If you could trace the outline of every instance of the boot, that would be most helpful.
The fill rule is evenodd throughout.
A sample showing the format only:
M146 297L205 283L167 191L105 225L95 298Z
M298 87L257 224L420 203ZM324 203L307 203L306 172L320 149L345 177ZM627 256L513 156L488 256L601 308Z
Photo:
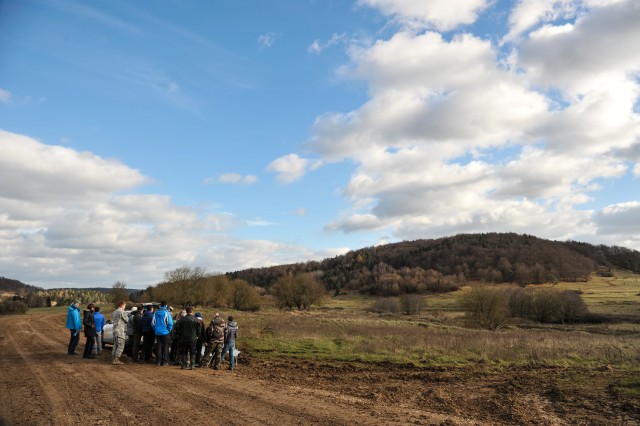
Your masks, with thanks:
M190 358L190 370L195 370L195 355L192 355Z
M120 360L119 358L114 356L113 358L112 356L112 365L123 365L123 364Z

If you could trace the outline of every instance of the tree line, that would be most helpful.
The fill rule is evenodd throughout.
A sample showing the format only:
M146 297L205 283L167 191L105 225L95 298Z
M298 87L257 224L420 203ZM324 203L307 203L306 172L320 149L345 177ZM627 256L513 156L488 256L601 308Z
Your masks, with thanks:
M470 280L492 283L538 284L561 281L587 281L592 273L618 268L640 273L640 251L614 246L594 245L572 241L562 242L547 240L524 234L506 233L485 233L481 234L464 234L438 239L408 241L364 248L319 261L250 269L228 273L228 277L244 280L259 287L270 288L278 279L289 274L314 273L327 290L337 293L346 290L355 290L371 295L392 296L403 294L452 291Z

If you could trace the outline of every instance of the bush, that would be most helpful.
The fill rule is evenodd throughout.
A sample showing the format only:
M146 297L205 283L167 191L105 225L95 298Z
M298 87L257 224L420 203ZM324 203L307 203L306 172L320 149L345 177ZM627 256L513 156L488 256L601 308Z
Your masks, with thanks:
M244 311L256 311L260 308L259 297L255 287L243 280L235 280L231 282L233 286L230 297L229 304L233 309Z
M508 291L509 309L511 316L523 318L538 321L542 323L572 323L584 319L588 311L587 307L579 293L580 292L568 290L547 289L525 290L520 288Z
M294 276L290 274L282 277L272 286L271 291L276 298L278 307L282 308L291 309L296 308L300 310L304 309L308 309L311 305L316 304L321 300L325 292L324 287L317 280L313 274L307 273L303 274L298 274Z
M506 323L510 316L507 292L503 289L493 288L485 286L475 286L461 296L460 301L462 308L466 311L467 317L472 324L486 329L493 330L503 327Z
M397 298L390 297L388 298L381 298L377 299L374 303L369 309L370 312L379 313L398 313L402 310L399 302Z
M421 313L426 307L426 304L423 296L415 294L405 294L400 297L400 304L403 311L408 315Z
M0 303L0 315L25 314L28 310L28 306L24 302L20 301L13 301L9 300Z

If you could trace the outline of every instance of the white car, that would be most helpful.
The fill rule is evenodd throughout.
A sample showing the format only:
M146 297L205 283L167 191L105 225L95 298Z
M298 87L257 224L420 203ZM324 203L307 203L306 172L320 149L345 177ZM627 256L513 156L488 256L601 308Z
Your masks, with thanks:
M111 319L107 319L105 324L103 327L103 336L102 338L103 346L106 344L113 345L113 325ZM143 310L149 307L153 307L154 309L158 309L160 305L159 303L150 302L141 304ZM129 310L125 310L125 313L129 314L132 312Z

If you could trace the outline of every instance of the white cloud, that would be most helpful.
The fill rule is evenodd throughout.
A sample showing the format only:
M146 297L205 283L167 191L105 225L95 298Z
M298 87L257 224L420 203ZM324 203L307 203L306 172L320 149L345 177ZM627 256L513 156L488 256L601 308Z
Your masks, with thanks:
M264 34L259 35L258 39L258 43L261 49L263 48L267 48L272 47L276 40L279 35L273 32L269 32Z
M253 175L245 175L245 176L235 173L228 173L221 175L217 180L222 183L233 184L238 184L249 185L254 184L258 182L257 176Z
M551 238L605 238L613 230L601 219L613 214L585 208L597 195L603 179L615 180L626 175L639 158L640 120L638 113L640 58L634 46L640 38L640 4L632 1L601 1L520 2L512 16L511 31L524 41L515 44L507 63L502 59L505 55L489 42L468 34L454 35L448 39L435 32L400 31L389 38L364 46L350 46L350 64L341 68L341 75L365 81L369 88L369 99L353 111L328 113L317 118L308 147L325 162L348 160L355 163L357 168L341 192L352 204L325 228L329 230L385 232L397 239L444 236L461 232L511 231L529 233ZM371 0L365 3L386 9L386 13L412 15L409 3ZM638 226L623 220L623 228L634 235ZM569 18L573 21L554 26L549 23ZM536 9L527 21L525 6ZM638 176L638 165L632 171Z
M273 161L267 166L267 170L277 174L276 179L282 183L291 183L298 180L308 172L316 169L322 164L318 161L314 161L300 157L296 154L288 154Z
M205 210L175 205L170 196L128 193L150 180L140 173L115 160L106 160L89 152L79 152L66 147L48 145L25 136L3 131L0 135L0 224L0 268L4 275L18 278L28 283L45 286L109 286L118 280L124 280L132 287L140 288L160 281L165 272L183 265L205 266L214 265L216 270L223 271L294 262L317 258L318 254L304 247L260 240L246 241L230 236L230 231L247 224L226 213L212 213ZM250 223L250 225L265 225L266 221Z
M303 216L306 215L306 209L304 208L300 208L293 211L292 210L292 214L299 216Z
M391 16L397 21L408 28L433 28L442 31L452 30L460 25L471 24L476 20L479 13L488 6L489 2L485 0L431 0L427 1L405 0L358 0L357 4L379 9L383 14Z
M0 103L3 103L8 104L12 102L12 93L7 90L0 88Z
M334 33L330 39L324 43L319 40L314 40L307 50L310 54L311 53L319 54L326 49L339 44L344 43L348 40L346 32L341 34Z

